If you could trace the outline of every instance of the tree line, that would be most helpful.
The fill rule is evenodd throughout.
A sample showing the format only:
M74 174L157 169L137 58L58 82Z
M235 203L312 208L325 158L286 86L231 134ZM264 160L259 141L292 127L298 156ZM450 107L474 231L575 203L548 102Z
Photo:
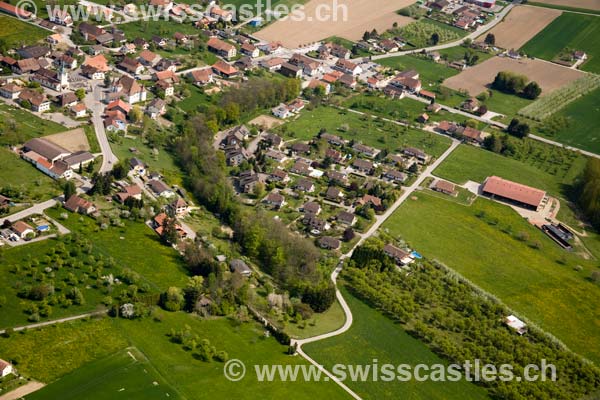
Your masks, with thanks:
M590 158L587 162L585 169L576 190L578 205L587 217L592 225L598 230L600 230L600 160L595 158Z

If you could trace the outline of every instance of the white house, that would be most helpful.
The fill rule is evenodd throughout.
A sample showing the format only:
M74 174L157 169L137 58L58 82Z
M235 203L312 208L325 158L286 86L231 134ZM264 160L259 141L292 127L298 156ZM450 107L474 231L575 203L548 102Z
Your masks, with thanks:
M12 373L13 372L13 368L11 364L4 360L0 359L0 378L4 377Z
M283 119L288 118L291 114L291 112L288 106L282 103L278 106L272 109L272 111L273 115L279 118Z

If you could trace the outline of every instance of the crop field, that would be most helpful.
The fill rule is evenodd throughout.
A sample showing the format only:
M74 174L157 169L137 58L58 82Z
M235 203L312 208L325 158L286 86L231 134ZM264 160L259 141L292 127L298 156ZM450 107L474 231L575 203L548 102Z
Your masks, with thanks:
M572 350L596 362L600 361L600 310L596 305L600 299L600 288L587 280L596 263L585 260L560 248L540 230L531 225L508 206L485 199L479 198L469 207L428 195L424 192L415 196L396 211L383 227L392 234L400 236L427 258L438 260L461 274L475 284L496 296L511 308L562 341ZM582 266L580 271L574 266Z
M110 400L121 397L133 400L160 399L168 398L177 400L181 398L165 381L139 351L134 348L129 348L108 357L88 364L63 377L57 381L28 396L27 400L47 400L60 398L65 400L85 398L91 400Z
M600 87L591 92L581 97L560 110L553 116L560 117L565 117L567 124L549 137L562 143L600 154L600 129L598 125L598 116L600 113Z
M336 36L355 41L361 39L364 32L376 29L381 32L391 28L396 21L400 26L409 24L413 19L399 15L396 11L411 4L412 0L402 0L398 2L391 2L384 0L343 0L337 2L338 8L332 10L332 4L330 0L310 0L304 7L305 18L288 18L277 21L256 33L257 38L269 41L281 41L286 47L294 48L313 43L326 38ZM323 4L331 11L326 19L324 14L319 18L319 13L323 14ZM347 13L343 12L343 7L347 8Z
M314 343L306 344L303 348L309 356L329 369L335 364L356 365L370 365L375 358L380 365L387 363L395 365L403 364L414 365L422 363L428 365L445 364L445 362L428 349L423 343L407 334L400 326L349 293L343 286L341 290L353 313L353 324L350 330L341 335ZM364 399L375 399L398 398L417 400L442 399L446 400L457 399L487 399L485 391L466 381L452 382L435 382L431 381L421 382L412 380L407 382L394 381L394 382L373 381L361 382L345 382L348 386Z
M540 121L554 114L568 104L592 91L600 86L600 76L593 75L589 74L561 88L556 90L550 94L541 98L520 110L519 114L531 119Z
M367 145L381 149L385 148L392 152L398 151L407 146L414 146L422 149L427 153L437 157L443 153L450 145L450 139L431 133L412 128L408 128L387 122L370 118L354 113L329 107L320 107L310 111L303 111L300 117L277 128L277 131L286 137L301 140L309 140L315 138L320 128L324 128L330 133L339 135L349 140L361 141Z
M0 39L4 40L9 47L18 47L23 44L24 45L32 44L44 38L52 33L51 32L20 20L19 19L0 14Z
M526 6L517 6L505 17L503 21L494 27L489 33L494 34L496 46L506 49L518 49L537 34L555 19L561 15L561 11L548 8L542 8ZM483 40L487 33L478 38L478 40Z
M482 63L467 69L456 75L444 81L444 85L456 90L464 89L470 94L475 96L483 92L493 81L498 72L503 71L509 71L527 76L532 81L536 81L542 88L542 96L546 95L559 88L583 76L582 72L539 60L525 59L516 60L508 57L494 57Z
M556 19L543 30L523 46L521 50L530 55L547 60L552 60L562 51L566 49L586 51L588 59L579 69L591 72L600 73L600 42L598 39L600 36L600 18L593 16L566 12Z

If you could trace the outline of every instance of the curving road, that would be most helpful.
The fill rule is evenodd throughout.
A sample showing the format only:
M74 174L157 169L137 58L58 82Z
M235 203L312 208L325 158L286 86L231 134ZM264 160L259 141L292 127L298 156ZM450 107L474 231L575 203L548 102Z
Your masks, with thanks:
M92 120L95 132L101 151L103 158L100 173L105 173L111 171L114 164L118 162L118 158L113 153L105 131L102 116L104 107L102 103L102 95L100 85L97 81L91 84L91 90L85 97L84 102L86 106L92 113Z
M397 209L402 204L417 190L424 180L432 176L432 172L459 146L461 142L453 137L451 146L436 160L425 169L413 183L413 184L405 188L402 194L396 201L384 214L376 216L376 221L352 248L352 249L340 257L340 261L338 265L331 274L331 278L336 288L336 297L344 312L345 316L345 321L342 327L334 331L304 339L292 340L292 345L297 344L297 351L300 355L325 374L355 399L360 400L360 397L334 375L319 364L302 350L302 345L322 340L342 334L349 330L353 322L353 316L350 308L337 287L337 278L343 267L344 260L352 256L354 250L375 233L381 226Z

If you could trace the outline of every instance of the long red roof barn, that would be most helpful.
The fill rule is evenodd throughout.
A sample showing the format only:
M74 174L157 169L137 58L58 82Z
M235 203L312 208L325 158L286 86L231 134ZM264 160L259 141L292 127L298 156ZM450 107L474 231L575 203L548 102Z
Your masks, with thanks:
M498 196L510 200L518 202L537 209L546 195L545 191L514 182L496 176L492 176L487 178L482 191L486 194Z

